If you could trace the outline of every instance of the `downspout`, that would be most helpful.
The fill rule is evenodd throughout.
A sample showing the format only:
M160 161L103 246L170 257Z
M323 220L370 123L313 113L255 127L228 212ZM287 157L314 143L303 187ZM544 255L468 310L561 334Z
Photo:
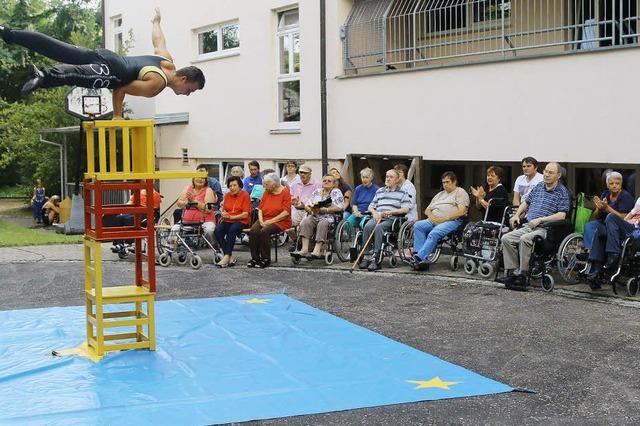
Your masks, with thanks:
M56 146L59 148L60 156L59 154L60 170L60 186L61 188L60 195L63 200L65 198L64 187L64 176L63 145L58 143L46 140L42 136L40 133L39 138L40 142Z
M106 34L105 36L106 28L106 18L105 14L106 10L105 3L106 0L102 0L101 3L102 23L102 33L101 40L102 48L106 48Z
M326 71L326 0L320 0L320 64L321 94L321 134L322 166L323 176L328 172L328 151L327 128L327 100Z

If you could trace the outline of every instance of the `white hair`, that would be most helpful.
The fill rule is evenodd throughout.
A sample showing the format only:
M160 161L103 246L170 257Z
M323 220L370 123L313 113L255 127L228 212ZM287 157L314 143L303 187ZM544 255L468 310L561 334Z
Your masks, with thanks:
M615 171L611 171L611 172L607 174L606 179L606 183L608 184L610 180L615 179L617 179L622 182L623 178L623 177L619 172Z
M274 172L275 173L269 173L264 176L262 180L264 182L262 183L266 183L275 184L280 183L280 179L278 175Z

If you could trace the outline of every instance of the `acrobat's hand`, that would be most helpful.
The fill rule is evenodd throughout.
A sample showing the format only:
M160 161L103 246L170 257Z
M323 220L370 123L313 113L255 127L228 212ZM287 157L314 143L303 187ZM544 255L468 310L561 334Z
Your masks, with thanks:
M123 120L125 119L121 116L118 116L114 115L112 119L113 120Z
M155 9L155 14L151 21L153 23L160 23L161 21L161 13L159 8L157 6Z

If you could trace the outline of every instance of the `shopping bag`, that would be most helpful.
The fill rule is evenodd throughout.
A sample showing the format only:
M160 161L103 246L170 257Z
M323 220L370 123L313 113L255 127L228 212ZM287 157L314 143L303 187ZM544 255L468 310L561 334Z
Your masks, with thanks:
M575 232L582 234L584 233L584 229L586 224L589 220L592 214L592 210L585 207L585 198L584 193L580 193L577 198L576 206L575 219Z

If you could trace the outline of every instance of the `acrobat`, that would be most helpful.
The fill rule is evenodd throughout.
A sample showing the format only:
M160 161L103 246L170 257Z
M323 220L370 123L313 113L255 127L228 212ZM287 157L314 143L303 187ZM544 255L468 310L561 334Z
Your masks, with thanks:
M61 63L53 67L39 69L33 64L29 65L29 79L24 85L21 91L23 97L38 89L70 85L91 88L105 88L113 90L114 119L122 119L122 106L125 95L155 97L168 86L178 95L189 95L195 91L203 88L205 84L205 77L199 68L192 66L177 69L166 46L166 41L160 25L161 19L160 9L156 8L152 23L152 40L154 48L154 55L136 56L121 56L107 49L89 49L68 44L41 33L24 30L12 29L5 25L0 27L0 35L7 44L17 44Z

